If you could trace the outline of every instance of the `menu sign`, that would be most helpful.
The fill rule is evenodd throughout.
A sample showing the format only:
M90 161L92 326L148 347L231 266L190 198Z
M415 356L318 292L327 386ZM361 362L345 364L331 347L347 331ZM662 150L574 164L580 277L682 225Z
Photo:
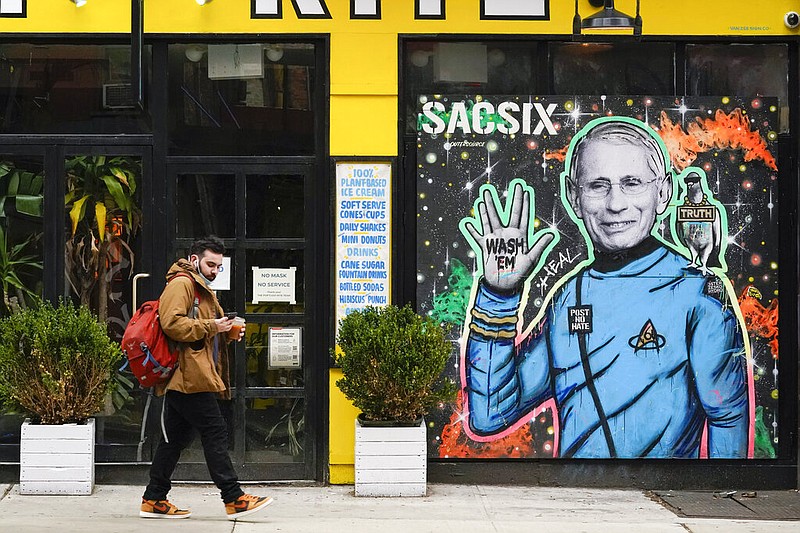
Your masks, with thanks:
M341 162L336 164L336 288L336 323L350 312L370 306L382 306L389 304L389 290L391 218L391 162Z

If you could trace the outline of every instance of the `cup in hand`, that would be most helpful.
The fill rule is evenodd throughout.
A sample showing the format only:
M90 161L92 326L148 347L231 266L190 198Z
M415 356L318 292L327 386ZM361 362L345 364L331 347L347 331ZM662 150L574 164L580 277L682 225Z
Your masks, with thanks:
M232 319L232 326L228 333L228 340L235 341L239 340L240 333L242 329L245 325L245 319L240 317L236 317Z

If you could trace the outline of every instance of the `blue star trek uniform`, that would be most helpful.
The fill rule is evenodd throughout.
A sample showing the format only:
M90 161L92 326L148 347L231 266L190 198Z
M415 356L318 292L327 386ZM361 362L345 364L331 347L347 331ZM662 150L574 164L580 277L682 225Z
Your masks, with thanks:
M466 375L471 427L476 434L489 435L506 429L546 399L555 398L560 422L559 456L582 458L698 458L704 424L708 423L708 457L743 458L748 454L749 411L746 361L741 328L729 305L724 284L716 277L704 277L687 268L687 260L651 239L651 251L610 271L599 271L595 263L570 280L556 295L542 324L516 347L513 341L521 295L496 294L481 283L476 297L468 341Z

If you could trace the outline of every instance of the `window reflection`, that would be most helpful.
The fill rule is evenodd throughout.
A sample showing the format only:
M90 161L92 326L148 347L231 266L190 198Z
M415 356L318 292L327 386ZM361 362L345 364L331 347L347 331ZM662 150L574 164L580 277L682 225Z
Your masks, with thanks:
M284 237L304 237L304 184L302 175L290 176L272 175L268 176L248 175L246 188L247 206L246 237L251 238Z
M240 155L305 155L314 153L314 116L312 107L314 78L314 45L295 43L267 44L259 43L206 44L193 43L169 45L170 71L169 77L170 97L170 153L174 155L186 154L197 155L221 154Z
M33 133L146 133L151 130L148 116L138 111L131 98L131 84L130 46L124 45L50 45L18 43L0 45L0 131L4 133L28 132ZM146 47L142 58L149 69L150 47Z
M757 45L730 44L726 45L688 45L686 50L687 62L687 91L689 95L706 96L732 95L741 96L778 96L781 107L781 132L789 132L788 82L788 46L783 44Z
M406 110L406 131L413 134L416 130L417 97L424 94L529 94L536 92L538 80L537 65L537 42L509 41L498 42L486 41L470 41L439 43L432 41L411 41L406 44L404 67L405 86L408 96Z
M210 235L226 238L235 237L235 176L224 174L183 174L178 176L176 196L177 207L176 220L178 237L197 238L197 236Z
M553 84L553 94L600 95L604 94L653 95L668 95L674 93L674 45L669 43L551 43L550 48L550 61L552 66Z
M247 400L249 404L245 415L245 462L303 462L305 449L305 407L303 398L254 398Z

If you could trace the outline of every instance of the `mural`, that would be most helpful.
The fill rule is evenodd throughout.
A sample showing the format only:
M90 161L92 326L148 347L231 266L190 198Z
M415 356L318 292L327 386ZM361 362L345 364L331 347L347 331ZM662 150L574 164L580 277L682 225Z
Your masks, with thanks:
M435 96L421 97L418 130L418 306L448 326L454 347L452 376L463 384L458 402L433 416L433 453L442 457L713 458L774 457L777 440L778 269L776 129L778 103L769 99L603 97Z

